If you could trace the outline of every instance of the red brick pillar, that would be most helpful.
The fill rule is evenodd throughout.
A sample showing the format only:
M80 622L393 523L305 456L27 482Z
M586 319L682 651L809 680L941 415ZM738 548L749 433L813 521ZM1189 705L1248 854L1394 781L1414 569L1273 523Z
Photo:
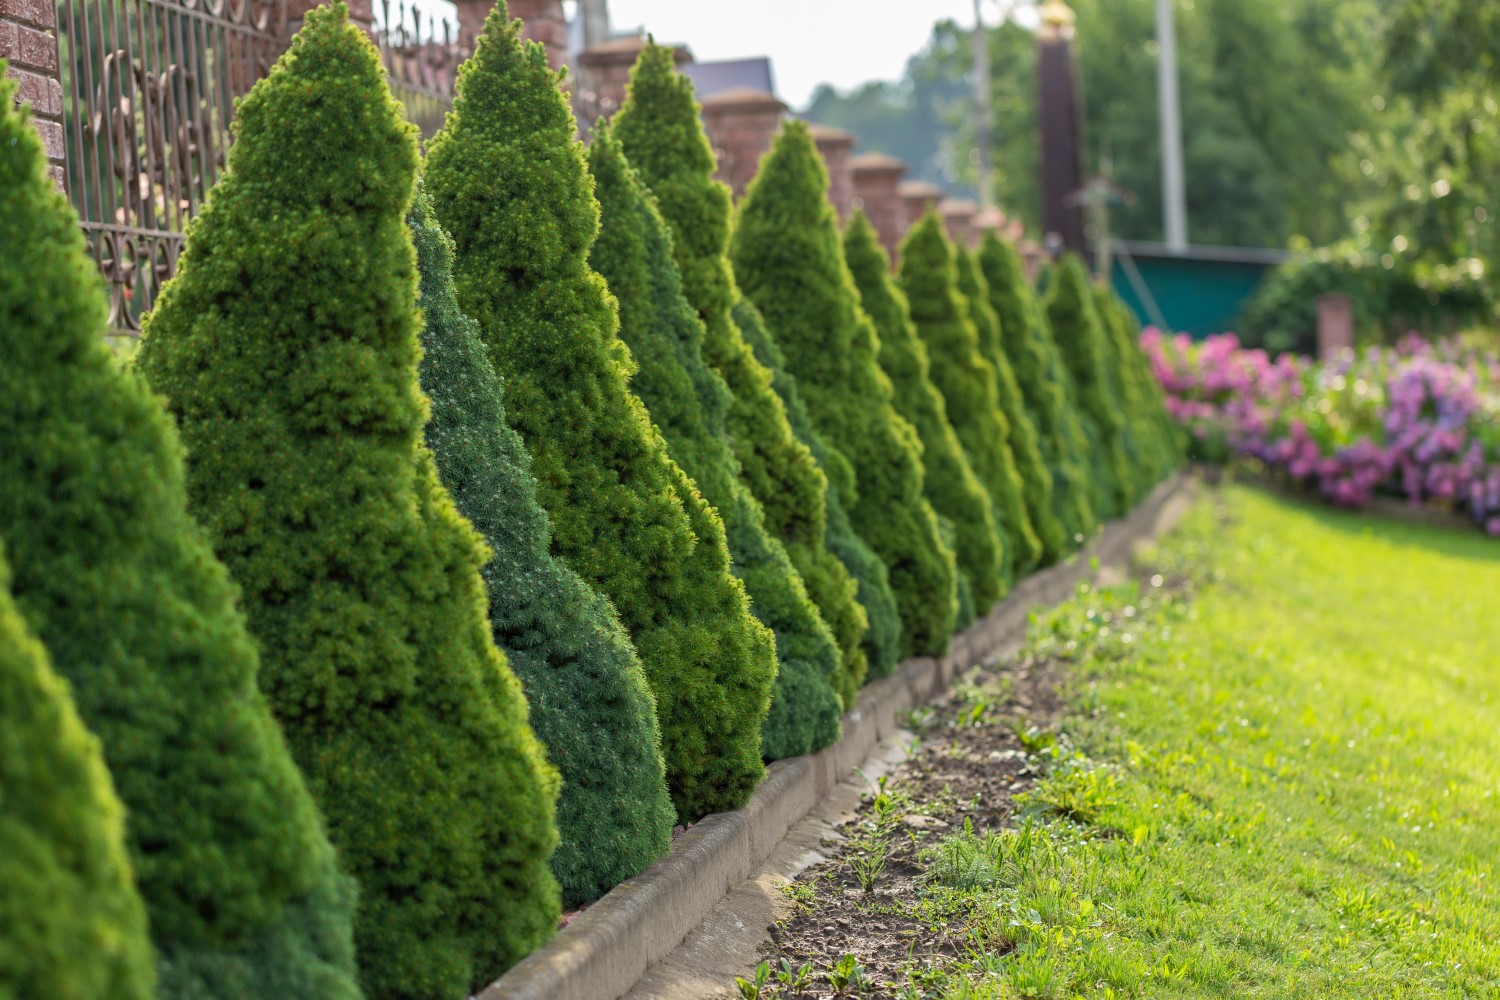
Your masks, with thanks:
M719 161L715 177L728 184L737 198L742 195L757 171L761 160L779 131L787 106L769 93L740 87L709 96L701 102L705 129Z
M494 0L454 0L459 28L459 40L461 48L467 52L472 53L477 36L481 33L484 22L494 5Z
M288 45L291 36L300 30L307 13L322 5L328 0L287 0L287 33ZM368 32L373 32L373 5L376 0L347 0L351 21Z
M900 186L899 192L906 209L908 226L914 225L930 210L934 209L945 197L945 191L937 185L921 180L904 181Z
M645 39L637 35L608 40L585 50L578 55L578 79L574 87L574 109L581 134L588 135L595 123L612 115L623 103L630 73L645 45ZM679 67L692 61L692 54L685 48L674 48L674 60Z
M1354 347L1354 318L1351 298L1345 294L1336 292L1321 295L1316 299L1318 359L1322 361L1330 361Z
M978 211L977 203L967 200L946 199L937 206L950 239L958 246L972 249L977 245L978 233L975 222Z
M509 12L513 18L520 18L523 22L522 34L526 39L541 42L546 50L548 62L554 70L561 68L565 60L568 46L568 30L561 0L509 0ZM483 13L488 14L488 8Z
M863 211L876 230L893 263L907 226L906 210L899 193L902 178L907 170L905 163L893 157L878 153L864 153L851 158L849 165L854 188L854 209Z
M7 75L17 82L16 100L30 105L32 122L42 138L51 174L60 190L63 186L63 170L65 147L62 119L63 104L56 36L56 5L54 0L0 0L0 58L7 62Z
M1037 241L1028 239L1018 242L1018 248L1026 275L1029 281L1035 282L1045 261L1051 259L1045 250Z
M847 220L852 211L854 196L853 178L850 164L855 138L853 134L845 130L813 123L809 129L828 170L830 182L829 197L836 210L841 223Z

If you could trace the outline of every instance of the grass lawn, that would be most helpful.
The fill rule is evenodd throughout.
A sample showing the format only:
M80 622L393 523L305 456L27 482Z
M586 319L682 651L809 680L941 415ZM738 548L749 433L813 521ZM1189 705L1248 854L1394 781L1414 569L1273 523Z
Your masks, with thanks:
M1164 574L1145 587L1084 595L1039 624L1032 655L1070 660L1069 718L1056 734L1029 734L1046 776L1026 797L1030 822L998 833L951 835L926 853L930 892L972 915L968 952L934 995L957 997L1500 997L1500 544L1472 533L1420 527L1293 503L1233 488L1217 500L1203 502L1153 558Z

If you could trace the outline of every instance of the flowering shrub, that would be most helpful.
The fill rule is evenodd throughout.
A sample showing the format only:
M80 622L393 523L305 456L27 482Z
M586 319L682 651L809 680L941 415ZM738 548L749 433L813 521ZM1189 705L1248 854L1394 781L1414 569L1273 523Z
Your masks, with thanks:
M1233 333L1211 337L1201 343L1148 328L1141 342L1166 393L1170 413L1189 430L1192 456L1206 461L1252 460L1300 484L1315 487L1329 502L1348 507L1363 507L1377 495L1401 496L1412 503L1464 510L1491 535L1500 536L1500 356L1456 341L1432 344L1410 337L1393 348L1372 348L1323 364L1286 353L1273 359L1264 350L1244 348Z

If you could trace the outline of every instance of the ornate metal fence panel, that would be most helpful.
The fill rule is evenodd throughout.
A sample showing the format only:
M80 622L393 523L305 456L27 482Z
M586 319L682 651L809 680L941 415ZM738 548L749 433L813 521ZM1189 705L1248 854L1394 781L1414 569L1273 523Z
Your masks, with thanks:
M224 166L234 102L266 73L285 45L287 0L59 0L58 17L67 146L66 184L110 293L113 332L134 336L164 282L175 272L186 226Z
M467 47L461 47L456 14L451 3L434 2L425 12L404 0L378 0L375 11L375 37L382 54L393 93L404 106L409 119L418 126L424 139L431 137L442 127L447 110L451 110L458 65L468 56Z

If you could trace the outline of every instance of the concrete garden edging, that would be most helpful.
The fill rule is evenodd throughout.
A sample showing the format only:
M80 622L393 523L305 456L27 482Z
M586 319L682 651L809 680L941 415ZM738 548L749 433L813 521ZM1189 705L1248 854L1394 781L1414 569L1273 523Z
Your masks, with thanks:
M707 817L677 838L667 854L641 875L625 881L572 920L550 943L533 953L477 995L477 1000L616 1000L628 992L652 965L667 957L736 885L750 876L800 819L883 741L898 731L902 714L944 692L957 675L985 661L1023 633L1033 607L1063 602L1091 572L1093 564L1116 565L1126 561L1134 544L1155 534L1159 517L1169 501L1185 491L1191 479L1180 474L1160 485L1127 516L1109 523L1082 552L1066 562L1038 572L1019 582L1003 602L953 639L948 656L904 661L891 676L874 681L862 690L855 709L844 716L842 739L819 753L776 762L743 809Z

